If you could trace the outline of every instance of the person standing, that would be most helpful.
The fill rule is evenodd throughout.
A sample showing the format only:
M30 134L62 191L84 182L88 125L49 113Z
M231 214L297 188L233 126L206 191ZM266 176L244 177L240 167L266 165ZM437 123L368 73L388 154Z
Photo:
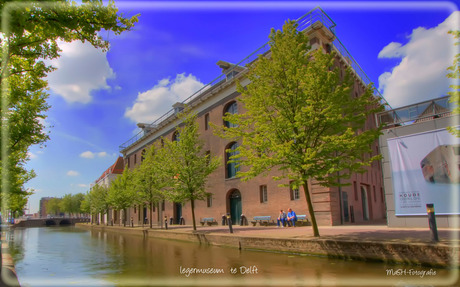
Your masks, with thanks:
M288 209L287 220L288 226L292 226L295 227L295 222L297 221L297 217L295 212L290 208Z
M280 213L278 218L277 219L277 225L279 229L280 225L280 221L281 223L281 227L284 227L286 224L287 215L286 214L283 210L280 210Z

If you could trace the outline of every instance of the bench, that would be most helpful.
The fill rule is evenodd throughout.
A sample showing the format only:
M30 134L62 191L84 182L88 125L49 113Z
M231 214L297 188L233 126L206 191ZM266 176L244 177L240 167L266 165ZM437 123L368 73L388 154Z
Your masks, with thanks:
M273 225L275 224L273 220L271 220L271 216L254 216L253 221L250 222L254 225L252 226L256 226L257 222L259 222L260 227L263 223L264 226Z
M217 221L213 218L202 218L200 222L203 227L206 222L208 226L210 226L214 224L218 225L217 224Z
M296 224L297 225L301 226L299 225L306 226L311 225L311 224L307 218L307 216L305 215L297 215L297 219Z

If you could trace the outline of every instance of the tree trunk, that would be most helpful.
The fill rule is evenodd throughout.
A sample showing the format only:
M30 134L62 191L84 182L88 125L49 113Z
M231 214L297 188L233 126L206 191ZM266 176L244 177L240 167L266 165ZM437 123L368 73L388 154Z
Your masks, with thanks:
M315 215L313 208L312 202L310 194L308 187L308 181L305 181L303 185L305 195L307 203L310 216L312 224L312 226L315 238L320 236L319 233Z
M194 210L194 201L192 198L191 203L192 218L193 224L193 230L196 231L195 215Z
M153 228L153 202L150 202L150 218L149 222L150 224L150 228Z

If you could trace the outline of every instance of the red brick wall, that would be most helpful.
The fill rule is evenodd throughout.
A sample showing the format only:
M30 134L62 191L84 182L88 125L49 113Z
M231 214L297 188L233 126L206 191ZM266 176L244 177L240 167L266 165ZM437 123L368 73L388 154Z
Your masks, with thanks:
M222 117L225 106L234 100L234 96L219 104L201 114L197 119L199 126L199 131L204 142L204 151L210 151L212 155L221 157L222 165L209 177L207 191L213 193L212 200L212 207L207 207L207 200L195 202L195 216L198 225L201 217L213 217L220 223L221 216L229 211L229 192L235 189L240 191L242 199L242 211L250 221L253 216L268 215L275 219L278 215L280 209L287 210L290 206L298 215L306 213L309 218L303 187L299 191L300 198L296 200L291 200L289 187L279 187L278 184L287 184L289 180L273 181L270 176L280 175L278 171L273 171L267 176L259 176L246 182L242 182L238 179L226 179L225 150L231 141L214 136L212 127L205 131L204 124L205 114L209 113L209 120L216 125L223 125ZM354 223L382 221L385 215L384 203L381 194L382 184L381 167L380 163L374 162L365 174L354 174L349 181L352 185L340 187L342 191L348 194L348 210L352 205L354 213ZM335 187L323 187L314 182L310 184L313 203L318 225L337 225L341 224L339 188ZM363 208L360 186L368 187L369 221L363 220ZM182 214L187 224L191 224L191 206L188 201L182 208ZM267 203L260 203L259 185L267 185L268 199ZM130 159L130 169L141 164L141 158L142 148L136 152L136 164L134 164L134 153L129 155ZM164 214L168 217L174 216L173 203L167 202ZM361 95L364 90L364 86L355 83L353 94ZM370 116L365 127L370 128L375 126L374 116ZM378 146L377 141L373 147L373 155L378 153ZM356 200L353 188L353 183L355 181L358 193ZM240 113L244 112L239 102L238 109ZM171 139L172 131L164 137ZM158 209L154 215L154 221L156 221ZM374 187L376 191L374 196ZM347 224L352 222L343 222Z

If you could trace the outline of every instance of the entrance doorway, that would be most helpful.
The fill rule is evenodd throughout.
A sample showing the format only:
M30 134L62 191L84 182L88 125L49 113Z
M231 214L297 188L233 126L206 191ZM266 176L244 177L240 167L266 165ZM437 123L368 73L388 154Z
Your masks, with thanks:
M369 219L369 207L368 202L367 189L365 186L361 186L361 193L362 203L363 215L363 219L364 221L368 221Z
M180 220L182 216L182 204L180 203L175 203L174 206L174 223L176 224L180 224Z
M149 223L147 221L147 208L145 205L143 208L143 215L142 219L144 224L145 224Z
M240 225L240 217L242 213L242 206L241 195L239 191L240 190L233 190L229 195L230 214L233 225L234 224Z

